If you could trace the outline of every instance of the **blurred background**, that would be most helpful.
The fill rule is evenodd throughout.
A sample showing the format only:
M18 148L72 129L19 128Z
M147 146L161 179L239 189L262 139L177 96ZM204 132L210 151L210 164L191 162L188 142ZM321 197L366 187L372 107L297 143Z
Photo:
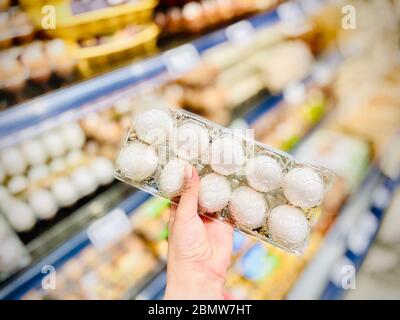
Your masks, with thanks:
M305 255L296 257L235 231L232 262L226 282L226 299L400 299L400 32L400 0L343 1L313 0L291 1L265 0L36 0L0 0L0 299L161 299L164 291L169 209L168 202L118 182L113 179L113 162L120 144L138 107L155 104L187 109L224 126L254 129L256 139L270 146L290 152L300 159L332 169L338 176L319 213Z

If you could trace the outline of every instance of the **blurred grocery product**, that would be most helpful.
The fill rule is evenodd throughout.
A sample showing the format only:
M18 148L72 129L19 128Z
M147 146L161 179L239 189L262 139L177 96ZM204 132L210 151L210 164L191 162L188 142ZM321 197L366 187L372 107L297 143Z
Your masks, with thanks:
M151 21L151 15L157 1L151 0L110 2L106 1L83 1L57 0L39 2L21 1L19 5L14 5L10 7L4 2L4 11L0 11L0 49L5 49L0 52L0 93L4 94L1 99L0 104L1 108L10 106L84 77L88 77L111 69L130 61L134 58L155 52L158 29ZM52 20L52 12L42 11L46 4L51 5L57 18ZM47 16L43 17L46 12Z
M225 297L228 299L284 299L290 289L299 275L316 253L323 239L319 233L312 233L310 239L309 245L302 257L294 257L271 246L267 245L262 245L251 240L247 248L238 258L234 260L233 266L229 270L227 280Z
M30 292L23 298L28 299L83 299L87 300L112 299L123 299L128 293L128 291L138 287L138 289L144 284L146 279L156 271L158 262L154 255L146 248L145 244L140 238L133 234L124 238L120 243L106 251L102 252L97 252L95 248L91 247L86 248L80 252L70 261L65 264L57 273L57 288L53 291L42 292L40 289Z
M44 92L50 88L57 87L67 82L73 81L75 77L75 73L76 59L72 56L72 52L68 49L66 43L60 39L54 40L36 40L27 44L9 49L4 50L0 52L0 75L2 75L0 82L0 92L5 93L0 102L8 106Z
M157 2L153 0L141 0L137 1L131 0L120 1L116 3L109 1L84 1L64 0L46 1L44 3L52 3L57 17L54 28L48 28L46 31L50 36L68 39L77 39L92 36L102 32L106 29L110 32L114 32L129 24L136 23L142 23L150 20L152 11ZM25 8L32 18L36 26L41 26L42 21L41 4L29 1L21 1L22 6Z
M166 261L167 257L168 219L169 221L169 202L160 198L152 198L140 207L137 210L132 217L132 222L135 227L135 232L146 239L149 245L156 253L160 259Z
M51 130L25 140L18 145L7 148L0 151L1 169L3 173L2 184L8 190L4 201L4 205L1 209L14 229L18 232L29 232L34 227L38 220L51 220L61 208L69 207L73 205L80 199L93 193L101 186L110 185L113 181L113 165L111 160L96 153L90 155L85 152L87 138L79 123L75 122L70 122L57 129Z
M10 48L14 44L23 44L31 42L35 36L35 29L31 19L27 13L21 10L18 6L12 7L8 7L7 1L3 1L0 4L0 9L4 9L0 13L0 49Z
M255 131L255 137L265 144L279 148L283 150L291 150L301 139L312 128L320 122L324 115L328 114L331 110L333 106L331 97L321 88L315 87L307 88L304 95L300 100L296 100L294 104L283 102L272 110L257 119L252 125Z
M400 62L397 54L399 30L396 24L396 17L392 12L392 3L388 1L374 1L364 5L354 4L359 12L358 22L360 27L350 33L340 32L339 39L343 53L347 58L339 70L334 87L338 102L339 112L337 116L338 125L345 130L361 136L371 142L375 153L379 155L384 150L385 144L398 129L400 125L399 93L398 89L399 83ZM379 23L374 27L368 22L372 19L379 19Z
M155 15L155 20L162 30L162 36L167 36L179 34L197 33L219 25L225 24L230 21L239 19L260 10L267 10L274 7L279 1L272 0L268 1L245 0L241 1L237 0L210 0L188 1L167 1L160 0Z
M296 151L296 156L303 160L315 164L322 165L330 169L343 178L346 182L349 192L357 188L365 174L371 159L370 146L362 139L346 134L325 129L321 129L316 132L309 140L304 142Z

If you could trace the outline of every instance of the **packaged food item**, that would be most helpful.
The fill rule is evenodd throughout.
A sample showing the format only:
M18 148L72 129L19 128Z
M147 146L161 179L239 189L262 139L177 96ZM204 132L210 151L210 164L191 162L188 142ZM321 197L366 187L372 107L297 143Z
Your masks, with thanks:
M327 190L333 179L333 174L327 169L302 163L296 160L290 155L263 145L244 135L218 125L186 111L161 108L149 108L136 114L134 118L134 126L127 135L116 162L115 175L118 179L156 195L169 199L180 195L183 182L183 167L187 162L196 167L200 177L199 213L211 218L223 221L243 232L270 243L299 256L307 242L310 226ZM154 125L153 115L162 120L162 125Z

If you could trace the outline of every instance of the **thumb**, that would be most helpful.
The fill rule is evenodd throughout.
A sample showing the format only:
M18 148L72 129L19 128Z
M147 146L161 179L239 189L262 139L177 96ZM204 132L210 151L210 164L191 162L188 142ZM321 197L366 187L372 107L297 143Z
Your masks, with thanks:
M199 189L199 177L196 169L192 165L188 164L185 168L184 173L184 181L181 195L175 219L175 222L179 223L186 222L197 216L198 216L197 209Z

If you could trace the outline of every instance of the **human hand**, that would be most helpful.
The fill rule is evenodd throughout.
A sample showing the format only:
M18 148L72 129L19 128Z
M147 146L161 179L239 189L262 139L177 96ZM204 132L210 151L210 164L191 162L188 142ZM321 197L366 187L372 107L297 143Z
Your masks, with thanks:
M199 187L199 177L195 168L188 164L185 168L184 184L178 207L172 205L169 224L167 275L167 283L165 299L223 299L224 282L231 256L233 236L233 231L232 227L223 223L198 215L197 211Z

